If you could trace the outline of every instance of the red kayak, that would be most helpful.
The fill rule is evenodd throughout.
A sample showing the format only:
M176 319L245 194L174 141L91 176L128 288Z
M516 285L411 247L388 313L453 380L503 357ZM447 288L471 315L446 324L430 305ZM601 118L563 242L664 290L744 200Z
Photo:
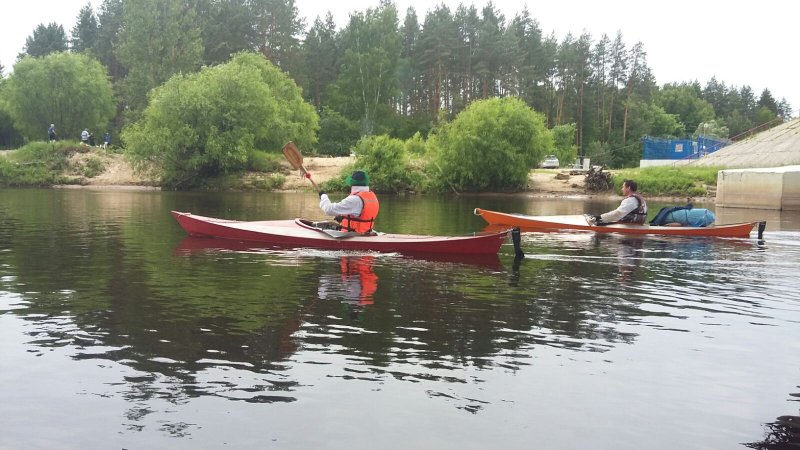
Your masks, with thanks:
M759 224L759 237L763 232L763 222L754 222L698 227L651 226L646 224L620 224L598 225L591 224L584 215L549 216L532 216L520 214L509 214L476 208L474 213L482 217L488 224L509 227L518 227L523 231L591 231L601 233L614 233L648 235L726 237L748 237L755 226Z
M327 221L317 222L302 219L263 221L240 221L212 218L182 212L172 211L173 215L183 229L191 236L216 238L269 244L286 247L308 247L325 249L409 253L470 254L496 254L508 235L508 230L489 233L477 233L473 235L448 237L423 235L412 235L377 233L373 235L365 235L340 231L326 228L331 224Z

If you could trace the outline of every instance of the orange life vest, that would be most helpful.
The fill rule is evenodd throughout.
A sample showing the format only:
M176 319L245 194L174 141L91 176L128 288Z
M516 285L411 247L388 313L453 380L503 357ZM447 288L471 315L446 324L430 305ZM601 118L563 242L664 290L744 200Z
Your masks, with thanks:
M359 197L362 202L362 210L359 216L351 215L344 216L341 225L341 229L345 231L352 231L360 233L366 233L372 231L374 223L379 211L379 203L375 194L371 191L362 191L352 195Z

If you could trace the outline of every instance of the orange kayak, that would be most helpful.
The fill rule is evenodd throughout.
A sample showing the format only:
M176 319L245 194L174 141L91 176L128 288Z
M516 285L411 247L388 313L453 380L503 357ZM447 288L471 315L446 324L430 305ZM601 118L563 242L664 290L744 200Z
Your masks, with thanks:
M586 215L536 216L503 213L476 208L474 214L481 216L489 225L500 225L510 227L518 227L523 231L531 232L542 231L589 231L601 233L614 233L648 235L684 236L727 237L748 237L755 226L759 224L759 240L763 232L766 222L753 222L697 227L652 226L647 224L621 224L595 225L591 224Z

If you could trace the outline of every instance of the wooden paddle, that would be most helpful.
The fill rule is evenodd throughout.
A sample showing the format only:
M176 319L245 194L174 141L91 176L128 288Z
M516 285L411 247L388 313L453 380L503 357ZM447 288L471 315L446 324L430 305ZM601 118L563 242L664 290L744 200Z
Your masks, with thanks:
M311 174L303 167L303 157L299 150L294 143L291 141L284 145L282 150L286 158L294 169L301 170L302 175L310 181L317 192L321 192L319 188L311 177Z

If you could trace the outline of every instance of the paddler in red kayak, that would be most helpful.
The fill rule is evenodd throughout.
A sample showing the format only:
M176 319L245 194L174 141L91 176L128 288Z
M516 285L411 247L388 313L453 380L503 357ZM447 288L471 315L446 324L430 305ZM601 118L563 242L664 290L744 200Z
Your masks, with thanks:
M351 187L350 195L338 203L332 203L324 191L320 191L320 207L325 214L336 217L336 221L340 223L342 231L350 231L365 234L373 231L373 226L379 210L379 203L377 197L369 188L369 177L365 171L356 171L346 178L347 185Z
M593 218L594 225L603 225L613 223L623 223L642 224L646 221L647 213L647 205L643 197L637 193L637 183L632 180L624 180L622 187L622 195L625 197L618 208L612 211L599 215L594 215Z

